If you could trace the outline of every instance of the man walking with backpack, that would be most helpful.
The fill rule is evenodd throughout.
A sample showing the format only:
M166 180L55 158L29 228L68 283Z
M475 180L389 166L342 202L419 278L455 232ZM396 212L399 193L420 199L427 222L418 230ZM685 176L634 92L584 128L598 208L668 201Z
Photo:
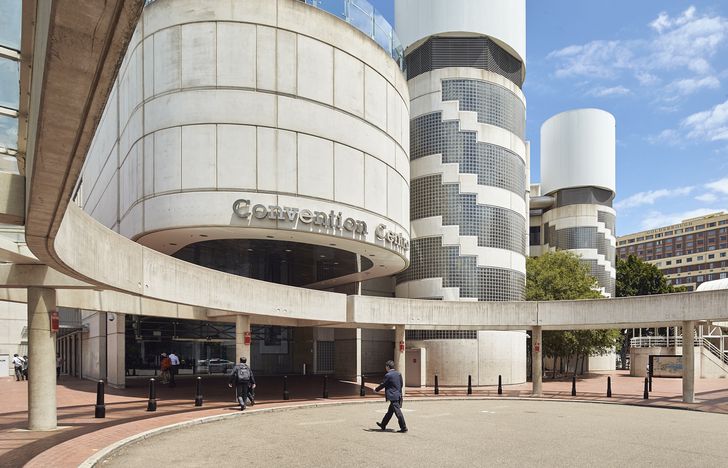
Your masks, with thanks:
M236 394L238 402L239 402L241 411L245 410L246 406L246 401L248 397L249 387L255 388L256 385L253 373L249 366L246 364L247 360L244 356L240 358L240 363L234 367L230 377L230 381L228 385L231 389L235 383L236 389Z

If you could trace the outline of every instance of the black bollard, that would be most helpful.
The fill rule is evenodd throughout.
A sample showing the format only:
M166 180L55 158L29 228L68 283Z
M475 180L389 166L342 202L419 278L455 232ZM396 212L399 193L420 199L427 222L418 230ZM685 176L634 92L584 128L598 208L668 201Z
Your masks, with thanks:
M472 390L471 375L468 375L468 381L467 394L470 395L472 394Z
M607 397L612 397L611 378L611 376L608 376L607 385Z
M649 399L648 383L648 379L649 378L645 377L644 386L643 398L645 399Z
M328 376L326 375L324 375L323 386L323 397L324 399L328 399L329 398L328 387L327 389L328 381Z
M437 395L439 394L439 387L438 376L436 373L435 378L435 383L434 394Z
M502 395L503 391L502 388L502 377L500 374L498 377L498 395Z
M283 379L283 400L288 400L290 399L290 395L288 390L287 381L287 376L284 376Z
M97 384L97 396L95 408L95 418L105 418L105 414L104 391L104 384L103 380L99 380Z
M152 411L150 412L156 411L157 407L156 396L156 392L155 379L150 377L149 388L149 397L147 411Z
M572 378L572 385L571 396L576 396L576 378L574 375Z
M360 393L360 397L365 397L366 393L365 382L363 375L361 377Z
M195 406L200 408L203 404L203 397L201 393L201 377L198 376L196 379L196 387Z
M648 378L649 384L649 392L652 392L652 380L653 382L652 373L649 371L648 370L648 374L649 380Z

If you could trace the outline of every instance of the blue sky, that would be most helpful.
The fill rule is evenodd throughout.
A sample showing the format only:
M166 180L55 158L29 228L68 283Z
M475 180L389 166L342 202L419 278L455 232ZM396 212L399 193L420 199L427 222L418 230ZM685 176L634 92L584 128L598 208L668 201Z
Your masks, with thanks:
M542 123L551 116L565 110L582 107L599 107L614 114L617 122L617 186L618 234L622 235L717 211L728 211L728 2L719 0L686 2L673 0L639 1L527 0L527 76L524 89L528 104L527 135L532 144L532 181L539 181L539 134ZM374 6L392 20L393 0L373 0Z

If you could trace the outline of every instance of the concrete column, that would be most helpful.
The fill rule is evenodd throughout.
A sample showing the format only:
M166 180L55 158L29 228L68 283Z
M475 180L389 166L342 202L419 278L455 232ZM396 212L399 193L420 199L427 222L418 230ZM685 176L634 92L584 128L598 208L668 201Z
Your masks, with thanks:
M694 344L694 335L695 321L684 321L683 326L683 378L682 382L683 386L683 402L690 403L695 403L695 392L694 388L695 370L695 360L694 355L695 351Z
M235 340L236 346L236 356L235 363L239 362L239 357L245 357L249 366L252 366L251 359L251 344L245 345L244 340L245 333L250 333L250 316L237 314L236 317Z
M395 328L395 342L394 359L395 367L401 374L404 382L406 382L406 378L405 374L406 368L406 354L405 349L406 345L405 340L405 329L404 325L397 325ZM404 394L404 387L403 389L402 388Z
M126 365L125 358L125 314L107 313L106 318L107 322L106 326L107 332L107 379L110 386L118 388L125 388Z
M542 355L543 351L542 349L543 345L542 340L542 327L538 326L533 326L532 331L532 396L542 396Z
M29 367L28 394L28 426L31 431L56 430L57 426L55 350L55 334L50 331L50 312L56 309L56 297L55 290L43 288L28 288L27 300L28 322L28 345Z

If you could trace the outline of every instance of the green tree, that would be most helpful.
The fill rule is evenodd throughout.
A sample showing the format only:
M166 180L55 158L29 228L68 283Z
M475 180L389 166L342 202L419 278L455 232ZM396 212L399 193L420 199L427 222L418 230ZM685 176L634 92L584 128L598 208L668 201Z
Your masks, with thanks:
M655 265L645 262L633 255L629 255L626 260L617 259L616 267L617 271L616 292L617 297L639 296L680 292L686 291L684 287L675 287L669 284L663 274ZM622 368L626 368L626 358L629 347L629 342L633 334L632 329L625 329L623 335L623 343L621 347ZM647 335L652 333L652 329L642 329L641 335Z
M590 273L588 265L582 263L576 254L566 251L546 252L540 257L527 259L526 300L534 301L592 299L603 298L597 289L597 281ZM543 335L544 355L553 359L554 367L569 369L572 358L577 360L574 365L575 374L579 366L580 358L582 373L585 360L589 356L606 354L621 342L620 330L575 330L573 331L546 331ZM556 369L554 369L554 379L556 375Z
M571 252L565 251L557 251L555 252L548 252L539 257L527 259L526 301L568 300L601 298L601 294L596 289L598 281L590 274L588 265L581 262L578 256Z
M656 266L643 261L635 256L631 255L625 260L617 259L616 270L617 268L616 293L617 297L639 296L679 292L683 290L682 288L676 288L669 284L663 274Z

